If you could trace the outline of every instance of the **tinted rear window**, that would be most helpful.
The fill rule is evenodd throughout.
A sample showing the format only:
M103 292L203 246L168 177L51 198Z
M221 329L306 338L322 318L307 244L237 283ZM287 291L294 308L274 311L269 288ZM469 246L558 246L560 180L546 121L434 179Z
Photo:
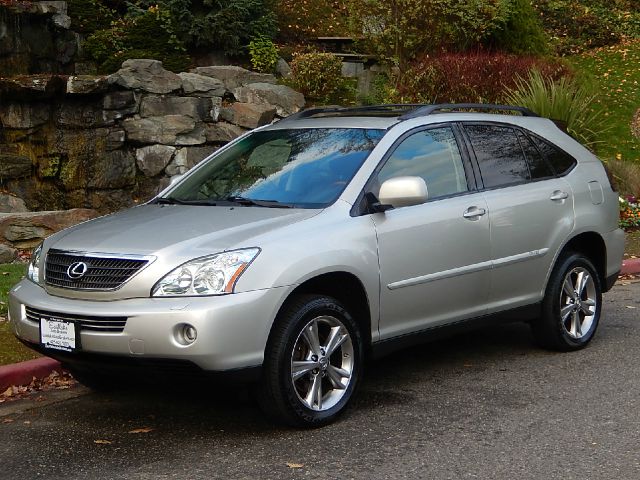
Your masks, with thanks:
M494 188L528 181L530 177L529 169L520 143L514 129L506 127L491 125L464 125L472 144L480 169L483 182L485 188Z
M529 167L532 179L540 179L554 177L554 172L550 165L538 150L529 138L529 137L522 132L518 130L518 137L522 145Z

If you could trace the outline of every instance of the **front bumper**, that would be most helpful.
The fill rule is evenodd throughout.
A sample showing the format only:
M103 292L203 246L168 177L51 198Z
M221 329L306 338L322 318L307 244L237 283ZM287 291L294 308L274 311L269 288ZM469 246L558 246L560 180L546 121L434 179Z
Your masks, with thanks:
M66 363L82 362L88 356L95 360L103 358L105 363L115 363L114 359L159 359L189 362L206 371L227 371L259 366L263 363L264 351L272 323L289 290L285 287L253 291L213 297L165 298L140 298L112 301L91 301L57 297L49 294L42 288L25 279L11 290L9 297L9 318L15 334L21 340L36 347L40 346L40 324L27 318L26 307L62 315L101 317L128 317L122 332L103 332L80 330L80 352L63 355ZM188 346L181 344L176 333L183 324L190 324L197 329L197 340ZM59 357L60 352L52 350L50 356Z

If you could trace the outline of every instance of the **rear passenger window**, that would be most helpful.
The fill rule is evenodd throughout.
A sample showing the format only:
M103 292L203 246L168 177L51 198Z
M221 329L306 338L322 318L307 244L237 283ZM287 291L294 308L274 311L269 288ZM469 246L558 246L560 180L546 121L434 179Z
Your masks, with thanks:
M378 189L385 180L400 176L418 176L424 179L427 186L429 199L451 195L467 191L468 188L461 155L453 132L451 128L435 128L414 133L403 140L393 152L378 174Z
M492 188L530 181L530 172L521 146L515 131L511 128L491 125L464 125L469 137L479 165L481 174L485 188Z
M517 134L522 146L529 166L531 177L533 179L539 179L550 178L554 176L554 173L549 164L532 142L522 131L518 130Z
M532 139L539 150L546 158L551 165L557 175L563 175L573 168L577 161L571 156L557 147L536 136L531 135Z

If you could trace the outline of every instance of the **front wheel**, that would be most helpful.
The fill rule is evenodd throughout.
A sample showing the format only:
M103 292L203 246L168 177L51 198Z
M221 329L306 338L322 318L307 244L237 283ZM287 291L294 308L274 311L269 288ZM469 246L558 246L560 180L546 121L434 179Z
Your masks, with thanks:
M595 334L600 318L602 302L602 292L600 280L595 268L589 259L579 253L573 253L560 258L551 275L542 305L542 317L531 324L534 335L540 344L547 348L565 351L575 350L585 347Z
M361 333L356 322L341 304L330 297L311 295L300 295L287 302L278 316L265 353L264 370L258 399L263 409L280 421L295 426L320 426L333 421L346 407L361 376L363 365L363 346Z

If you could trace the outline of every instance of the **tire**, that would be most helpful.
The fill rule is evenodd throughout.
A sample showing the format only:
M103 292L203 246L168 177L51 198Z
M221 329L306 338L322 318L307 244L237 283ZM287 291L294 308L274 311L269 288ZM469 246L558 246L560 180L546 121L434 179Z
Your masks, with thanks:
M312 295L298 295L289 300L283 307L276 320L266 348L262 379L257 394L257 400L264 411L279 422L298 427L318 427L332 422L344 411L350 400L363 372L364 353L362 335L356 322L341 304L331 297Z
M531 324L534 336L539 344L544 347L552 350L567 351L577 350L585 347L593 337L598 327L602 305L602 289L599 276L594 266L588 258L578 253L569 253L560 257L551 274L542 304L541 318Z

